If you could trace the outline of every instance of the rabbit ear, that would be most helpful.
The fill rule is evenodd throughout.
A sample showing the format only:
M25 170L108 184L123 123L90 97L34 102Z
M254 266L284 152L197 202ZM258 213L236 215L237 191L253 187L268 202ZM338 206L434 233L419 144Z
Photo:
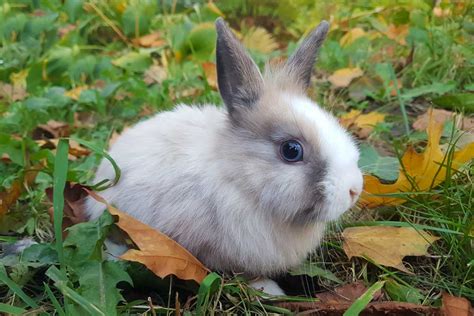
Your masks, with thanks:
M295 76L298 83L306 89L309 87L310 83L311 72L315 62L317 54L329 30L329 23L326 21L322 21L303 41L302 43L288 60L285 66L289 73Z
M231 117L235 117L236 112L242 108L249 108L257 101L261 93L263 86L263 78L257 66L245 50L241 43L235 37L222 18L218 18L216 21L217 39L216 52L217 77L219 90L222 98L227 107Z

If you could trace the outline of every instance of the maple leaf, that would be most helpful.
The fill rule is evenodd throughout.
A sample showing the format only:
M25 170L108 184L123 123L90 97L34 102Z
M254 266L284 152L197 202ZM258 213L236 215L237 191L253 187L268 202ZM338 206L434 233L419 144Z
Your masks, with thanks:
M384 121L386 114L374 111L366 114L362 114L361 111L354 109L340 117L340 124L347 128L352 128L357 135L361 138L367 138L373 130L376 124Z
M217 90L217 75L216 66L214 63L210 62L206 62L202 64L202 66L204 71L205 77L206 75L206 80L208 84L212 89Z
M358 67L354 67L356 68L345 68L337 70L331 75L328 79L335 88L343 88L349 86L352 80L362 76L364 72Z
M110 213L119 217L117 224L122 230L126 232L139 249L130 249L119 258L126 260L139 262L143 264L150 270L158 276L162 278L172 274L183 280L194 280L199 283L205 278L209 271L203 264L184 248L172 239L153 228L120 211L106 202L102 197L90 191L88 193L98 201L106 204Z
M378 264L395 268L405 272L410 273L401 261L406 256L422 256L427 254L427 250L430 245L440 238L431 235L423 231L418 231L410 227L367 226L360 227L351 227L344 230L342 235L344 239L343 247L344 251L349 258L356 257L368 258Z
M442 124L436 122L431 115L427 129L428 139L428 143L423 153L419 153L412 147L408 148L401 160L400 176L394 184L382 184L379 179L371 175L364 175L364 189L359 203L363 206L371 208L382 205L396 205L404 203L406 200L398 197L384 196L380 196L394 193L418 191L427 191L443 182L447 176L446 154L443 152L439 143L442 132ZM474 141L460 150L455 151L451 159L451 169L456 170L460 168L464 163L474 159Z

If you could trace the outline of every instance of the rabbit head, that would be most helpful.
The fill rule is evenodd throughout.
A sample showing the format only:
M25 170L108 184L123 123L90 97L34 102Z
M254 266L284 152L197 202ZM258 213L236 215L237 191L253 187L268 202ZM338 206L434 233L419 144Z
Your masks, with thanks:
M228 126L221 141L217 144L225 169L225 177L230 180L251 199L255 201L256 205L274 220L283 223L295 225L308 225L336 219L356 202L362 189L362 174L357 165L359 154L354 141L334 117L307 97L305 91L309 87L312 69L319 49L328 32L329 24L324 21L306 37L290 58L282 65L267 67L264 76L222 19L216 21L217 34L216 61L219 90L228 112Z

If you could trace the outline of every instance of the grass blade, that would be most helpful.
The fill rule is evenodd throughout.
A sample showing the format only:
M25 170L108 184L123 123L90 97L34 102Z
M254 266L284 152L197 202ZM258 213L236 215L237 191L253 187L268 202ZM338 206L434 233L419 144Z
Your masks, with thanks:
M386 281L379 281L375 283L365 292L365 293L356 300L354 302L343 315L346 316L357 316L370 302L373 298L375 293L381 289L384 285Z
M2 282L10 288L10 290L23 300L26 304L32 308L37 308L39 307L37 303L24 292L14 281L9 278L6 271L4 266L0 264L0 282Z
M87 147L97 154L99 154L110 162L114 170L115 176L114 180L105 179L96 184L89 186L95 191L101 191L106 189L116 184L119 180L121 176L121 171L120 169L112 157L104 150L93 143L88 141L73 137L71 139L81 144L82 145Z
M61 269L65 269L65 265L63 249L62 227L64 206L64 190L67 176L68 166L68 153L69 147L67 139L60 139L58 143L54 167L53 180L53 198L54 220L54 229L56 241L56 248Z
M0 313L5 314L18 315L22 315L27 312L26 311L25 309L18 307L2 303L0 303Z
M48 284L44 283L45 289L48 296L55 309L55 310L59 315L60 316L66 316L66 314L64 310L57 299L54 295Z

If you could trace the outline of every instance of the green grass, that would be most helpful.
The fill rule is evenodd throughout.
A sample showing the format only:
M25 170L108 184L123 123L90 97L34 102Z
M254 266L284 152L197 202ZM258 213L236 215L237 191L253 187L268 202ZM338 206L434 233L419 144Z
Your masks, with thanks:
M99 191L117 182L121 171L106 151L108 142L115 133L157 112L172 109L176 103L221 103L218 92L208 84L202 63L214 61L215 33L212 24L221 11L232 26L246 38L253 57L261 67L268 58L286 57L294 48L299 38L322 19L332 19L332 29L320 55L314 82L308 94L338 116L353 109L388 113L387 121L377 125L371 135L360 142L392 158L386 168L398 168L394 162L410 144L423 149L427 134L411 129L412 122L431 105L471 115L474 111L473 93L474 26L471 1L441 4L441 17L434 13L432 1L340 1L333 4L303 0L291 1L223 1L214 6L204 2L135 0L90 1L76 0L19 0L0 2L0 182L0 195L20 183L21 193L0 217L0 241L10 243L27 236L39 242L19 256L0 257L0 312L15 314L29 312L67 314L100 314L116 305L117 314L173 314L177 305L187 312L253 314L290 312L275 305L275 300L251 288L239 276L229 279L212 273L201 286L171 278L159 279L140 266L124 263L110 263L103 255L103 240L113 227L112 220L106 216L89 225L75 225L63 242L61 231L63 204L62 189L66 181L90 185ZM354 210L330 228L322 246L298 272L313 276L303 282L304 292L317 285L324 289L332 289L341 283L363 280L367 286L381 286L390 298L438 306L442 290L474 301L474 259L473 236L474 222L473 163L458 173L451 169L449 154L446 160L449 176L445 182L427 192L400 195L409 201L401 206L385 206L372 210ZM441 237L429 250L429 256L409 257L404 261L415 274L410 275L363 259L348 260L342 249L341 233L344 228L363 225L414 227ZM326 79L337 69L357 66L363 70L366 81L356 81L346 88L334 90ZM112 161L117 177L92 184L94 170L102 158ZM281 48L271 52L260 46L261 39L249 39L253 25L263 27L273 36L269 44ZM139 47L133 40L157 30L162 44L152 47ZM366 34L348 44L341 44L341 39L350 29L361 27ZM405 43L386 35L390 26L406 28ZM452 143L459 134L452 124L446 124L442 144ZM68 157L67 142L72 150L78 143L92 152L86 156ZM51 120L67 123L68 131L49 130L39 127ZM67 135L56 145L42 141ZM351 310L360 310L366 303L362 298ZM53 188L53 203L46 197L46 190ZM56 225L52 226L48 210L52 207ZM287 301L309 300L301 297L285 297ZM36 178L28 180L28 176L36 172ZM368 164L366 172L376 171ZM97 288L89 291L85 283ZM104 300L96 300L100 292ZM118 285L123 291L113 290Z

